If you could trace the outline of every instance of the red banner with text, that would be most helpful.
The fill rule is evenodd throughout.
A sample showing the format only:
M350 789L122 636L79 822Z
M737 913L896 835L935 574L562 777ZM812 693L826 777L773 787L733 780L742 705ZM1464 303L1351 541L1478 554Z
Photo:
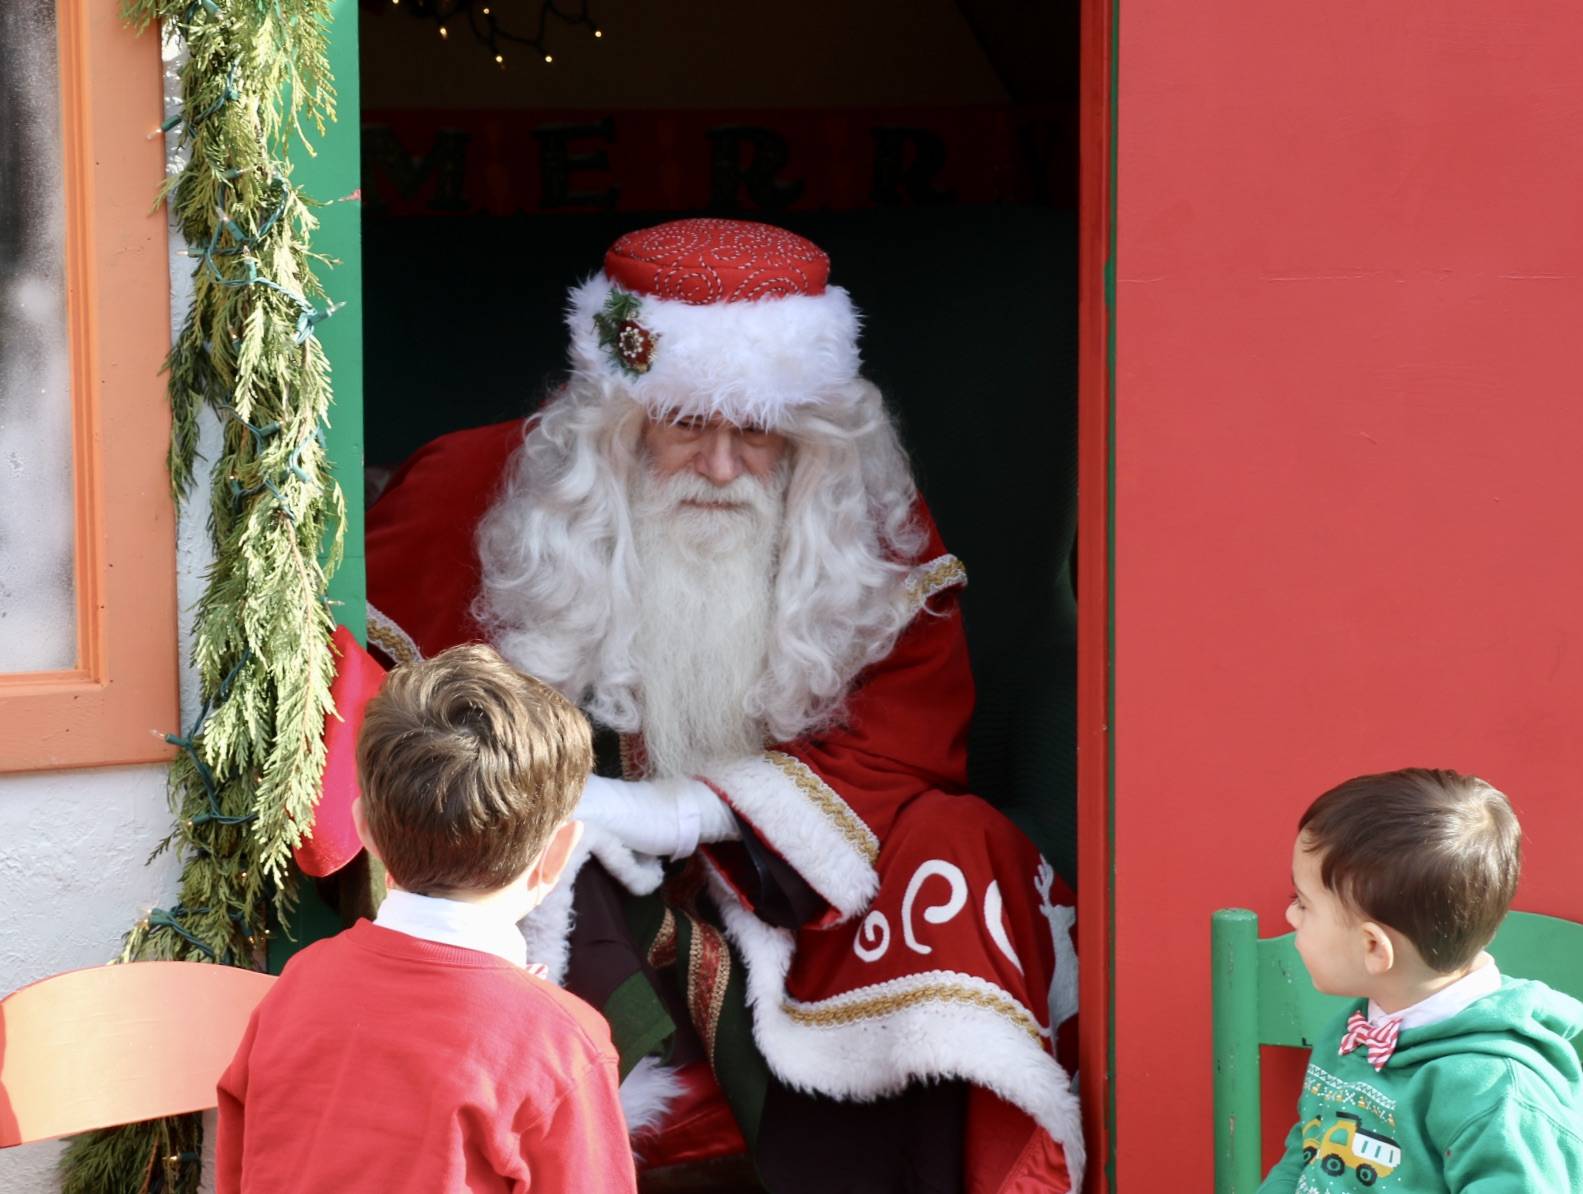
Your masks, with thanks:
M363 113L363 197L369 210L398 215L442 215L646 211L772 212L940 204L1075 204L1076 163L1076 104L927 109L710 111L636 110L613 112L375 110Z

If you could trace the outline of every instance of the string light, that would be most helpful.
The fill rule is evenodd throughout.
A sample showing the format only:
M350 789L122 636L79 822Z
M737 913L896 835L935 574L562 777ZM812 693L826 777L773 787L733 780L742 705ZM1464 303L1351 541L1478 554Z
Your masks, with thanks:
M485 3L480 0L410 0L403 11L415 18L434 21L442 40L449 41L450 28L465 21L466 27L493 57L497 66L505 70L503 44L510 43L526 47L540 55L545 64L554 64L555 58L547 43L550 17L572 27L586 27L595 39L602 40L605 34L592 17L589 0L539 0L537 27L531 34L507 26L494 10L495 0ZM401 0L391 0L392 9L401 8Z

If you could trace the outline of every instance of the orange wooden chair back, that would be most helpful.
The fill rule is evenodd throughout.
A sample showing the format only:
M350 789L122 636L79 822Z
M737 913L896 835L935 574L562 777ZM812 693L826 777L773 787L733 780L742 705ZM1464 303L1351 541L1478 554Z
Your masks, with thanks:
M121 1124L215 1107L217 1081L232 1058L252 1012L273 981L272 976L222 965L181 962L139 962L71 971L29 985L0 1000L0 1148Z

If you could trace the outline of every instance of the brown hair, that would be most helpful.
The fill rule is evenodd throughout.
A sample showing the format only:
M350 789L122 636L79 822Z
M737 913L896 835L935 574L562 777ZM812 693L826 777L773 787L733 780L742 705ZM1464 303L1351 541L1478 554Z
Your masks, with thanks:
M552 688L511 668L489 647L475 644L454 647L432 658L395 669L367 708L356 755L368 832L391 877L405 890L430 895L499 889L524 872L576 806L592 766L591 733L585 716Z
M1513 898L1520 870L1520 826L1505 796L1485 781L1448 770L1412 768L1351 779L1317 797L1298 822L1306 850L1321 855L1321 882L1355 912L1406 935L1432 969L1446 974L1467 964L1491 941Z

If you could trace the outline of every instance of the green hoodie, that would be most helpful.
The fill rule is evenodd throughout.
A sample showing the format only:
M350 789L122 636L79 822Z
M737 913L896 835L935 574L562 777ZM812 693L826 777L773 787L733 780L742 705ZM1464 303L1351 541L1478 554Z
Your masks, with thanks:
M1583 1004L1538 982L1503 977L1500 987L1446 1020L1402 1032L1393 1055L1379 1073L1368 1063L1366 1046L1340 1056L1338 1046L1353 1011L1367 1011L1364 1001L1353 1005L1328 1026L1311 1056L1299 1102L1299 1121L1288 1136L1283 1157L1260 1188L1259 1194L1356 1194L1368 1188L1389 1194L1578 1194L1583 1191L1583 1073L1578 1050L1583 1047Z

